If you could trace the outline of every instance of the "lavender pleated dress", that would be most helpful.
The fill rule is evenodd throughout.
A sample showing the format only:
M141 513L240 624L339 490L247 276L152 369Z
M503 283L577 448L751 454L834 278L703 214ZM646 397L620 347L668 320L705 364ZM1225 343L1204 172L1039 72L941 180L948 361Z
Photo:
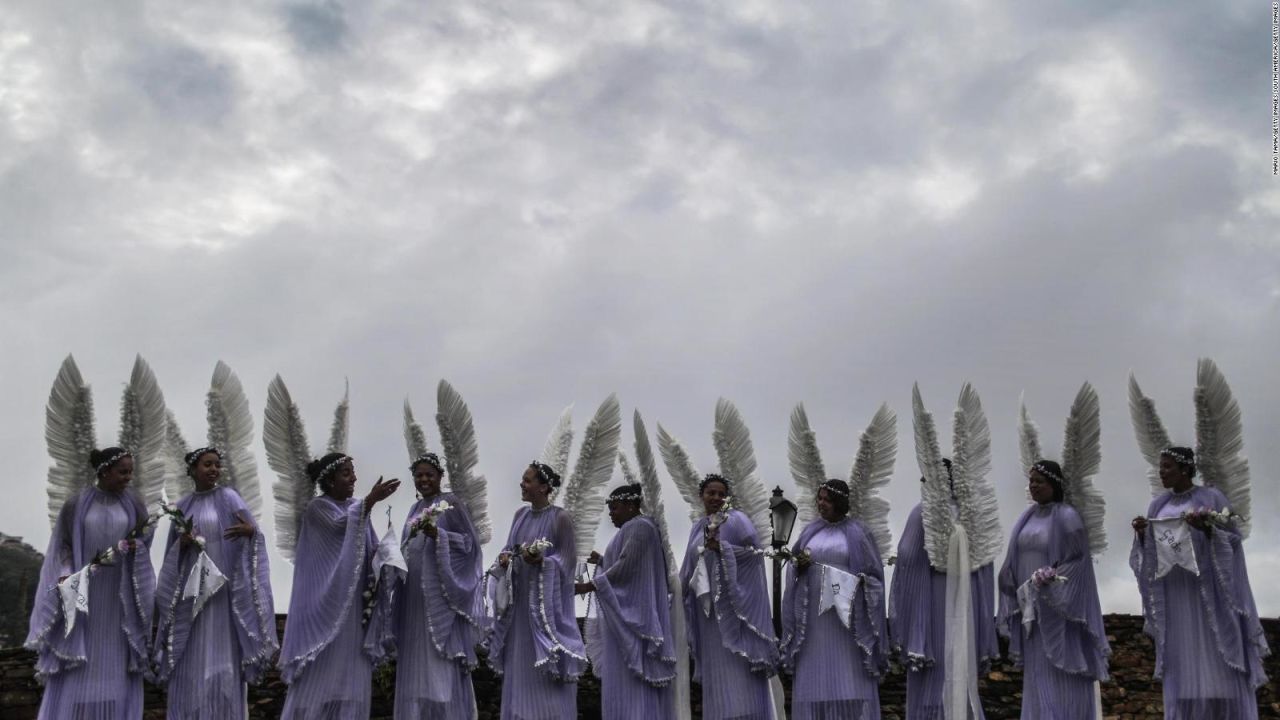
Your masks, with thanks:
M483 612L478 589L483 567L479 538L466 510L453 494L443 494L418 501L410 510L401 537L408 569L406 584L396 598L396 636L398 648L394 712L397 720L470 720L477 711L471 672L476 666L476 631ZM430 505L444 501L452 507L436 517L437 538L422 533L409 538L409 522Z
M246 683L260 682L278 649L278 644L265 538L259 529L251 538L224 539L223 532L243 519L254 522L253 516L237 492L229 487L217 487L212 490L190 494L176 504L205 542L205 551L228 582L211 597L192 621L194 599L182 599L183 589L200 551L196 546L183 547L176 527L170 530L157 590L157 628L154 657L158 683L168 687L168 720L242 720L247 716Z
M387 584L380 585L375 610L366 627L362 622L364 600L371 574L370 564L377 540L359 497L340 502L323 494L310 501L305 511L296 549L292 596L280 657L281 676L289 685L282 720L367 720L370 713L372 668L383 659L391 640L391 601L394 589Z
M563 508L551 505L541 509L524 507L517 511L505 548L513 553L510 562L512 596L510 606L495 619L493 631L488 640L488 664L503 677L501 716L504 720L560 720L577 717L577 680L586 667L587 657L575 615L573 584L577 553L572 520ZM544 538L552 543L539 564L529 564L514 552L515 546L529 543ZM496 584L490 582L491 593Z
M1104 629L1088 538L1078 512L1068 504L1056 502L1028 507L1012 529L1008 552L999 576L1000 604L998 630L1009 639L1009 654L1023 669L1022 720L1102 720L1096 717L1094 682L1108 680L1107 660L1110 650ZM1028 626L1018 599L1018 590L1038 569L1051 567L1068 579L1035 589L1034 619Z
M783 665L793 675L791 720L880 720L879 679L887 666L883 566L876 544L861 523L848 517L832 524L820 518L806 526L792 549L797 555L807 549L814 564L801 575L792 563L787 574L787 587L783 605ZM851 628L844 625L835 609L819 614L823 577L822 564L862 577L853 599Z
M1157 651L1155 677L1163 680L1165 720L1252 720L1258 717L1255 690L1267 681L1261 660L1270 653L1260 624L1247 572L1240 534L1232 527L1216 527L1207 533L1193 528L1191 535L1200 576L1177 566L1161 579L1154 578L1157 565L1153 526L1148 526L1141 540L1135 538L1130 559L1143 599L1145 631L1154 639ZM1177 517L1189 510L1204 507L1219 511L1228 506L1225 496L1217 489L1197 485L1184 493L1165 493L1152 501L1146 516L1157 518Z
M599 617L591 619L594 673L601 678L602 716L611 720L645 720L674 717L674 689L671 683L676 675L676 650L673 646L670 602L668 595L666 558L658 528L649 517L637 516L627 521L610 542L593 580L596 590L594 599Z
M931 568L926 550L921 508L919 503L910 514L898 546L898 554L891 585L888 623L892 646L907 669L907 717L911 720L941 720L943 716L942 696L945 684L944 660L946 633L944 620L947 575ZM973 629L977 666L980 673L999 653L995 625L994 588L994 568L989 564L971 571L971 593L973 608ZM983 720L986 714L979 712L974 720Z
M761 546L754 527L747 515L731 509L719 530L720 551L699 552L710 516L699 519L692 528L681 572L681 580L685 589L685 608L690 645L694 658L694 680L702 685L702 717L706 720L771 720L773 712L768 679L776 673L779 655L772 626L763 557L755 552ZM704 611L703 600L697 597L690 584L700 562L704 565L712 588L710 614Z
M116 547L148 514L140 499L130 490L118 495L89 487L65 504L57 519L42 567L39 589L25 646L37 652L36 675L45 684L39 720L137 720L143 716L143 676L149 672L148 645L156 581L149 554L145 547L120 554L112 565L100 565L91 573L88 614L79 614L68 636L57 586L58 578L80 571L101 551ZM150 533L142 541L149 545Z

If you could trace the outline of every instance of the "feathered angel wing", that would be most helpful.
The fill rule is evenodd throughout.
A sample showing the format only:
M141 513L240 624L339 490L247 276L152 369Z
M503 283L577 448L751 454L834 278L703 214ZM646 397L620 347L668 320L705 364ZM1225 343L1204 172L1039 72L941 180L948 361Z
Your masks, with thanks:
M1156 496L1164 492L1164 487L1159 478L1158 472L1160 453L1171 445L1168 434L1158 415L1153 401L1144 395L1132 371L1129 378L1129 401L1131 418L1140 452L1149 465L1148 474L1152 495Z
M403 405L403 431L410 462L430 451L422 426L416 420L411 409L410 400L406 398Z
M328 452L335 452L347 454L349 437L349 381L344 380L344 395L335 410L328 446Z
M96 481L95 471L89 465L89 454L96 446L92 394L89 386L85 383L72 355L68 355L64 360L52 386L47 406L45 435L49 454L53 462L48 471L47 484L49 520L53 526L66 501Z
M682 497L690 507L690 520L696 522L704 513L699 490L702 478L681 442L665 430L660 423L657 425L659 450L666 467Z
M573 435L572 428L572 415L573 405L569 404L562 412L548 437L539 461L555 469L558 474L564 476L567 471Z
M191 491L190 481L186 473L185 455L191 450L182 434L180 427L172 411L166 410L166 436L165 459L166 463L165 478L165 497L168 503L173 503Z
M797 494L798 526L802 528L815 518L816 512L816 495L820 486L825 482L827 478L816 440L816 435L810 426L803 404L798 403L791 414L788 441L788 457L791 474L797 486Z
M157 506L163 499L166 470L165 448L166 436L166 410L163 396L153 371L139 354L135 360L130 380L123 393L121 403L120 446L133 453L135 462L133 484L148 509Z
M1025 395L1020 398L1018 424L1020 459L1024 478L1028 475L1032 466L1037 462L1044 459L1041 448L1038 425L1034 422L1030 415L1025 402Z
M611 477L617 458L621 429L620 405L615 395L611 394L600 406L584 432L576 464L565 485L563 504L573 521L578 552L584 558L590 554L600 520L603 514L603 489Z
M721 398L717 401L713 439L722 472L730 482L736 506L751 519L757 531L760 542L768 543L772 535L769 507L769 494L757 472L757 464L749 431L739 411L731 401Z
M954 524L951 515L951 490L947 470L944 464L937 436L936 426L932 414L925 409L919 387L917 383L913 387L913 424L917 462L924 479L922 486L922 522L925 538L925 549L932 567L943 572L947 570L947 550Z
M242 384L231 368L222 361L218 361L214 370L207 398L208 438L210 444L223 450L224 483L239 494L256 521L262 518L262 498L256 463L252 449L254 434L254 423L249 403Z
M446 380L440 380L437 390L438 411L436 416L446 460L450 486L454 494L466 507L476 528L481 545L488 543L492 537L492 527L487 505L487 481L484 476L474 474L478 461L478 445L472 416L462 396Z
M1206 485L1215 487L1225 494L1230 509L1241 516L1238 525L1242 537L1247 538L1250 531L1251 507L1249 463L1243 454L1243 428L1240 408L1224 376L1211 359L1201 358L1197 366L1197 384L1194 394L1197 439L1196 462Z
M1073 403L1065 425L1062 464L1064 479L1064 501L1074 507L1080 515L1088 535L1092 556L1097 559L1107 547L1105 527L1105 500L1092 481L1101 468L1100 431L1100 402L1096 390L1086 381L1079 390Z
M890 480L896 459L897 445L897 416L886 404L882 404L860 437L859 450L850 472L850 500L851 514L870 531L876 542L882 557L888 557L892 549L892 535L888 524L889 502L878 493Z
M306 471L311 456L301 415L281 377L277 375L269 384L264 421L263 438L269 466L277 473L277 480L272 484L275 503L276 544L282 555L292 562L301 524L301 518L307 504L315 494L314 488Z
M642 486L645 510L657 527L666 558L669 576L675 574L678 570L669 536L669 532L662 494L662 490L655 459L644 422L639 411L633 413L633 422L636 456L639 468L639 481Z
M979 396L971 384L965 383L962 387L954 419L953 442L953 473L955 480L955 490L960 506L960 516L969 537L971 562L974 568L979 568L993 561L1003 545L999 522L999 513L995 489L989 477L991 463L990 430Z

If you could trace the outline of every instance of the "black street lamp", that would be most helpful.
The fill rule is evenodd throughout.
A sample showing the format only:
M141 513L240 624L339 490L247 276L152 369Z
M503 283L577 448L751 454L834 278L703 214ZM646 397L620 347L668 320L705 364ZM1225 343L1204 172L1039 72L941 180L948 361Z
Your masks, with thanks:
M783 490L777 485L772 493L769 506L772 535L772 548L777 552L788 545L797 516L797 506L783 496ZM775 637L781 639L782 568L782 559L775 554L773 558L773 585L772 612Z

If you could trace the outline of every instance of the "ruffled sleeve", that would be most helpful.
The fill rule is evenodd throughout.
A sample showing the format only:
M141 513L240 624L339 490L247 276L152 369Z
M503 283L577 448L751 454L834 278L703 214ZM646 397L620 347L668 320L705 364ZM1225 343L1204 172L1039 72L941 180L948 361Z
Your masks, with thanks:
M746 515L733 509L719 529L720 551L706 550L716 570L712 581L714 611L725 648L748 662L753 672L771 675L775 674L779 659L778 649L772 628L763 559L754 527Z
M676 661L672 643L665 574L665 559L656 527L647 518L637 517L626 523L606 554L607 564L603 564L593 580L601 618L608 626L612 636L622 644L621 655L630 671L650 685L665 686L676 676Z
M562 681L575 681L585 669L587 661L585 649L574 611L573 572L577 557L574 528L567 512L560 508L555 508L550 539L552 546L544 554L540 563L530 564L519 558L512 558L518 574L527 574L529 587L527 611L531 613L530 622L534 634L535 665L551 676Z
M932 607L933 595L933 572L925 549L921 506L917 505L910 513L898 546L898 553L891 586L888 623L891 646L902 664L910 669L931 665L940 658L942 648L933 648L931 640L931 626L934 615Z
M407 540L409 529L406 523L405 536L409 555L406 559L413 571L409 577L417 582L417 587L405 587L404 592L421 592L426 612L425 620L429 637L437 652L469 669L476 667L475 644L475 630L481 626L478 587L482 572L478 536L464 506L449 497L451 507L436 519L437 537L433 538L423 534ZM410 520L428 504L424 500L410 511ZM402 612L397 615L401 624L420 620L404 618ZM428 562L434 566L435 573L425 572Z

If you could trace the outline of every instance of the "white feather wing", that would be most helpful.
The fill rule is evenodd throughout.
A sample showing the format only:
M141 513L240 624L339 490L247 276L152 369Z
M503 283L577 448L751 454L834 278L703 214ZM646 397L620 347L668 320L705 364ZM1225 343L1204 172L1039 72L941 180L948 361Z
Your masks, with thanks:
M925 538L925 547L931 566L942 573L947 570L947 551L954 524L951 514L951 489L937 437L936 427L932 414L925 409L919 388L917 383L913 388L913 424L917 462L924 479L921 490L922 500L922 522Z
M166 463L165 480L165 497L167 502L174 503L192 490L191 480L186 473L185 457L190 449L172 412L166 410L166 444L165 459Z
M688 453L681 442L665 430L660 423L657 425L659 450L666 467L682 497L690 508L689 518L694 522L704 515L704 507L701 501L699 488L702 481L702 476L694 465Z
M263 438L269 466L277 473L277 480L272 484L275 503L276 546L287 560L293 561L303 512L315 493L306 470L311 456L301 415L281 377L277 375L269 385L264 420Z
M479 460L477 439L472 415L463 397L446 380L440 380L437 390L437 420L448 470L450 486L454 494L466 507L476 528L481 545L488 543L492 537L492 527L487 504L487 482L485 476L476 474L475 470Z
M166 470L165 446L166 440L166 409L163 396L153 371L141 356L136 356L130 380L123 393L121 405L120 446L134 454L135 469L132 484L141 497L146 507L150 509L158 506L163 499Z
M416 420L411 409L410 400L406 398L403 405L403 431L410 462L430 451L422 426Z
M1206 485L1215 487L1225 494L1230 509L1242 517L1237 524L1243 538L1249 537L1251 515L1250 470L1248 461L1243 454L1243 428L1240 408L1224 376L1213 361L1203 357L1197 363L1197 384L1194 395L1197 433L1196 462Z
M572 415L573 405L569 404L562 412L548 437L539 461L551 467L563 477L567 472L573 437L572 424Z
M888 557L892 549L892 536L888 522L889 502L880 495L880 490L887 485L891 478L896 458L897 446L897 416L886 404L882 404L860 437L859 450L850 472L850 513L868 529L876 541L881 557Z
M819 487L826 481L827 477L816 440L816 433L811 429L803 403L798 403L791 413L788 440L788 456L790 471L797 488L798 527L803 528L816 517L816 498Z
M1153 498L1165 491L1158 474L1160 453L1171 445L1168 434L1159 418L1153 401L1144 395L1132 371L1129 378L1129 402L1131 419L1140 452L1149 465L1148 478Z
M335 410L328 446L328 452L334 452L348 454L349 440L349 382L344 381L344 395Z
M95 471L89 464L89 454L96 447L92 395L90 388L84 381L72 355L68 355L64 360L51 388L47 406L45 435L49 454L53 462L48 471L47 479L48 511L51 525L56 523L57 517L68 500L96 481Z
M612 393L600 406L584 432L576 464L565 486L563 505L573 520L577 549L582 560L590 554L600 520L604 513L603 489L610 479L616 463L621 430L620 404Z
M1086 381L1079 390L1071 408L1065 425L1062 468L1064 476L1064 501L1074 507L1080 515L1088 535L1092 556L1097 559L1107 548L1105 525L1105 499L1094 484L1094 479L1101 467L1100 401L1096 390Z
M678 571L669 535L669 531L663 499L661 483L646 427L638 409L633 415L633 422L636 456L639 468L639 480L644 498L645 511L657 526L666 559L670 585Z
M979 568L992 562L1002 548L1003 543L999 523L999 510L994 486L989 477L991 455L989 426L977 392L968 382L962 386L954 421L953 440L953 474L961 518L969 538L972 567Z
M225 362L218 361L215 367L207 399L208 435L209 444L223 450L224 483L239 494L256 521L262 518L262 497L258 473L253 451L254 423L249 403L241 381Z
M1038 425L1034 422L1030 415L1025 402L1025 397L1020 397L1018 425L1020 457L1022 468L1022 474L1025 479L1033 465L1044 458L1041 448Z
M739 411L731 401L721 398L717 401L713 439L722 472L729 481L736 506L752 520L761 543L769 544L772 534L769 507L769 494L757 471L757 463L749 431Z

